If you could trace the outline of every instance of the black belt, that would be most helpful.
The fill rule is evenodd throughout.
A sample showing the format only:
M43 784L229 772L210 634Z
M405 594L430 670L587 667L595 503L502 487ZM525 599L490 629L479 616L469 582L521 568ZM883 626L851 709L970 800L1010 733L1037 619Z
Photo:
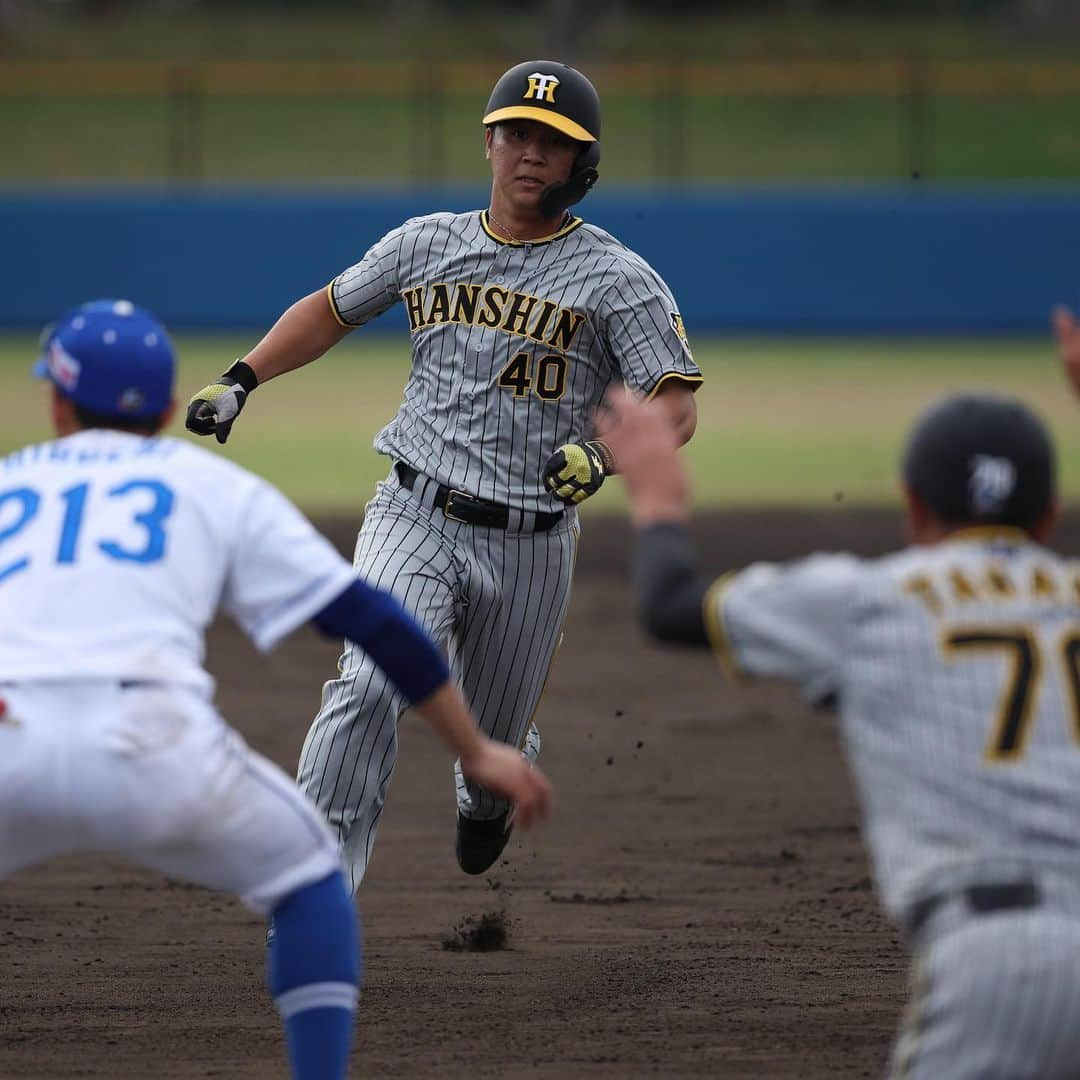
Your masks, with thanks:
M914 936L925 924L938 907L949 899L958 896L964 899L973 913L982 914L1004 910L1033 908L1040 904L1041 896L1037 885L1032 880L1012 883L974 885L955 892L948 892L934 895L917 902L911 910L906 929L909 936Z
M435 505L450 519L474 525L504 529L508 527L512 513L519 513L506 506L480 499L458 490L439 484L435 496ZM533 522L532 530L540 532L549 530L564 518L564 512L536 512L531 515ZM399 461L394 468L403 487L411 491L421 475L417 470Z

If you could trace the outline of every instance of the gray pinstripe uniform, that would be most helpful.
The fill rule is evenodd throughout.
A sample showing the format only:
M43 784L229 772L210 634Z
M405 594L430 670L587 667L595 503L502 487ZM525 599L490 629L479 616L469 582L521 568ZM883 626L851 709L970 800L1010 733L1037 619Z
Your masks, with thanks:
M451 664L485 732L535 758L541 741L532 721L566 614L578 530L577 515L544 489L540 475L549 456L561 445L588 437L588 420L609 385L619 380L650 395L668 378L696 387L701 380L669 289L647 263L608 234L569 215L557 234L527 243L505 242L491 231L484 212L434 214L408 221L385 236L327 287L331 308L342 325L360 326L401 300L411 323L412 367L401 408L374 441L377 451L421 474L410 491L393 469L368 505L356 549L356 567L369 582L393 592L447 649ZM364 653L348 645L306 739L298 770L299 782L339 832L355 890L365 871L397 751L396 724L404 705ZM469 525L447 515L436 496L440 485L509 508L508 528ZM485 820L503 813L506 804L464 780L457 769L457 804L464 815ZM536 516L566 511L555 526L538 531Z
M915 958L913 996L892 1060L893 1075L934 1080L1080 1077L1080 563L1066 561L1013 531L968 530L937 546L913 548L875 562L824 554L782 567L755 566L715 585L706 600L706 620L722 661L741 673L797 679L812 701L838 697L844 741L861 796L865 832L883 905L905 933Z

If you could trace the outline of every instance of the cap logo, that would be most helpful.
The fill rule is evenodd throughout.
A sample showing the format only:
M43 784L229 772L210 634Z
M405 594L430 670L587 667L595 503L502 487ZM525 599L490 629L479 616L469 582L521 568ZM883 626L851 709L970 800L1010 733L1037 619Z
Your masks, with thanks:
M528 86L523 97L526 100L544 101L551 104L555 103L555 91L561 81L555 76L536 72L527 76L528 80Z
M978 515L992 515L1001 512L1016 487L1016 467L1010 459L978 454L970 459L969 500L972 510Z
M58 342L54 341L48 348L47 368L56 384L66 391L73 392L78 384L81 367L80 362L66 352Z
M146 402L146 396L143 391L134 387L123 390L117 402L117 407L122 414L127 414L136 413L142 410Z

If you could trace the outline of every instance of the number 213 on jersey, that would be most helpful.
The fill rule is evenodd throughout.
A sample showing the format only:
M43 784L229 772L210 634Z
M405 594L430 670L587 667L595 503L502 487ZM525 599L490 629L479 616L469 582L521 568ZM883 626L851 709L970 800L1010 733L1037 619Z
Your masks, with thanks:
M90 549L109 559L146 564L158 562L164 557L166 549L165 525L173 510L175 499L172 489L158 479L129 479L104 491L104 498L116 503L116 515L128 514L126 521L139 527L141 532L140 543L127 547L120 539L104 536L90 539L91 549L82 536L86 505L93 492L93 485L88 482L76 484L55 495L63 503L63 516L51 547L16 555L12 560L9 553L17 547L20 535L34 520L42 509L43 495L31 487L17 487L0 491L0 583L30 566L35 558L48 558L55 564L73 564Z

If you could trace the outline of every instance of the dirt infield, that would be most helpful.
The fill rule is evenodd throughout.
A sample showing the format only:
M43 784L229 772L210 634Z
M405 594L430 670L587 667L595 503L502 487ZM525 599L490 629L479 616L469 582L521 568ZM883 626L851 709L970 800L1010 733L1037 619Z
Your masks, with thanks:
M366 964L355 1077L870 1077L880 1075L905 992L905 963L895 935L878 915L857 830L851 790L830 717L810 713L787 688L725 686L710 657L654 649L633 625L626 578L626 531L622 521L595 520L587 523L566 637L538 717L544 738L543 764L557 786L557 814L540 832L514 837L503 862L485 879L466 878L455 865L453 783L441 746L414 718L402 723L402 751L369 876L360 895ZM269 1077L285 1075L283 1043L262 983L262 924L232 900L111 861L68 858L22 873L0 888L0 1077ZM233 627L219 624L209 644L222 710L253 744L290 771L338 649L305 630L270 658L260 658ZM698 526L703 553L714 570L821 546L879 553L901 540L895 515L838 510L819 517L795 513L726 513ZM479 927L489 943L506 931L506 948L472 952L467 946ZM324 523L344 551L351 549L354 523ZM1073 521L1057 537L1075 548L1080 522Z

